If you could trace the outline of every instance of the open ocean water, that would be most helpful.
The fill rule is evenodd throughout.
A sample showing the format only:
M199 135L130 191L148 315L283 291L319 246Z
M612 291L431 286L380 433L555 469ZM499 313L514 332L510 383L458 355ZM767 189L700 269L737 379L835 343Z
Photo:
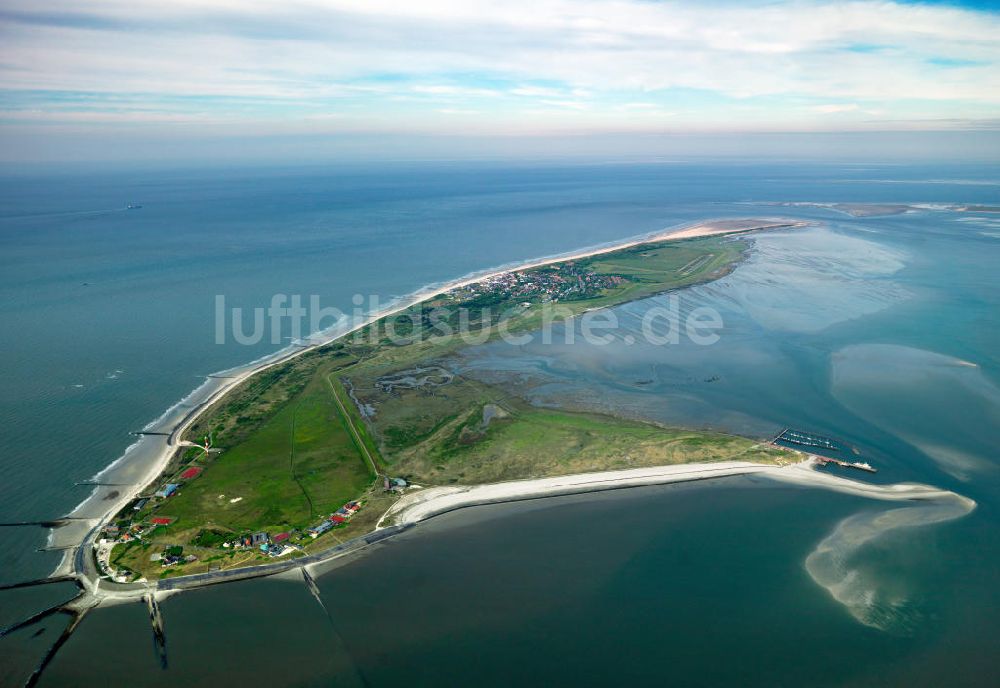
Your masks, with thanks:
M479 269L614 240L706 217L777 215L823 220L819 227L757 236L750 259L727 278L680 293L685 310L708 304L720 311L726 325L716 346L586 345L476 348L461 361L468 373L526 378L540 404L571 396L587 408L611 407L658 421L762 435L788 425L849 441L880 468L877 482L928 482L976 499L979 507L963 519L896 531L841 554L841 602L811 579L804 560L847 517L874 517L893 505L742 479L715 486L664 487L468 510L437 519L318 579L329 619L300 584L271 580L220 586L171 598L163 604L170 662L164 670L153 650L145 609L135 604L90 613L47 671L42 685L99 685L110 671L136 685L251 683L263 673L276 685L585 684L619 681L651 685L994 685L1000 648L1000 544L998 540L1000 404L1000 216L943 211L936 204L1000 204L1000 180L991 166L692 163L639 165L421 165L304 169L7 174L0 181L0 342L5 375L0 394L0 522L64 515L87 496L85 481L120 456L137 431L193 389L201 376L258 358L282 345L215 344L215 295L224 293L230 306L266 307L274 293L320 295L323 304L350 311L354 293L390 298ZM1 528L3 583L46 575L58 561L40 528ZM66 623L59 616L0 640L0 685L19 685ZM72 595L67 586L0 593L0 626ZM857 218L816 206L770 207L771 202L917 203L930 207L903 215ZM616 308L625 334L638 328L646 302Z

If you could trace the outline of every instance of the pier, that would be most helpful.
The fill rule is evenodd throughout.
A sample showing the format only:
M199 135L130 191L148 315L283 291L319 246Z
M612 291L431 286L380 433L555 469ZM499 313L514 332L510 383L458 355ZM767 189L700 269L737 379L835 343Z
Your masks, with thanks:
M877 469L873 467L867 462L848 462L836 459L815 455L811 456L818 462L821 467L824 467L828 464L832 463L844 468L852 468L872 473L876 473Z

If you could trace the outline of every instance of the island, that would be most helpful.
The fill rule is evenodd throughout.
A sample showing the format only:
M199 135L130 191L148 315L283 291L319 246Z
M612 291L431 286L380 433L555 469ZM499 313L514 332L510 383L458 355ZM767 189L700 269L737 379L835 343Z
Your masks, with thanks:
M751 231L799 227L805 223L780 220L726 220L696 225L670 234L574 254L460 282L354 330L349 336L315 347L245 379L190 422L160 476L102 526L95 555L102 574L120 583L230 570L308 556L365 535L394 521L389 511L401 496L422 489L547 478L600 471L736 461L775 465L792 462L792 452L756 439L659 425L642 420L572 408L544 408L532 404L509 385L458 374L454 361L463 348L543 328L547 318L562 322L620 304L716 279L735 269L750 247L741 237Z

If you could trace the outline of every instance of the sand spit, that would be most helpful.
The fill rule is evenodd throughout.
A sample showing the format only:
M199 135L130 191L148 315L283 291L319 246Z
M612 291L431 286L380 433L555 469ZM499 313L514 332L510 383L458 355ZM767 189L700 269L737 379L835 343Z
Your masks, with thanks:
M960 518L971 512L976 507L973 501L952 492L917 505L875 512L860 512L845 519L806 557L805 568L816 583L827 590L834 599L845 606L851 615L862 624L881 630L904 635L916 629L922 621L922 613L911 604L905 589L898 580L887 581L869 572L854 562L854 555L865 546L899 529L926 526Z
M811 460L788 466L782 466L736 461L701 464L688 464L577 474L558 477L513 481L486 485L435 487L409 492L389 509L379 524L411 525L443 513L470 506L650 485L656 485L752 474L761 475L773 480L808 487L819 488L882 501L920 501L964 500L970 512L976 503L952 492L931 486L913 483L882 485L859 482L815 470L815 463Z

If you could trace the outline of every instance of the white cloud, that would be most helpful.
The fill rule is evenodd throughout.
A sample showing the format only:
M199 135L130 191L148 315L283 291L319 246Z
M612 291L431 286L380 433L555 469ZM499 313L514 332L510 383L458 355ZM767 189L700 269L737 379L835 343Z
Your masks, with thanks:
M521 86L510 90L509 93L516 96L529 97L557 98L566 95L565 91L560 89L530 86Z
M296 115L296 109L331 100L377 111L380 102L425 99L458 111L471 99L491 98L507 104L492 114L498 121L543 105L565 112L567 127L603 115L613 124L622 113L682 111L694 125L745 121L726 100L774 99L763 106L771 124L809 120L813 115L861 111L890 119L997 118L1000 100L1000 15L941 5L903 4L881 1L724 3L645 2L622 0L428 0L409 4L391 0L175 0L163 4L128 0L48 0L40 16L36 0L5 0L0 91L75 91L166 98L211 97L266 99ZM930 59L957 60L960 68L934 67ZM694 104L669 102L690 93L701 94ZM803 99L833 103L801 107ZM654 93L664 106L644 101Z
M579 100L557 99L545 99L541 101L544 104L559 108L566 108L576 110L586 109L589 105L587 103Z
M858 111L860 108L856 103L845 103L843 104L828 104L812 106L809 108L813 111L823 114L829 114Z
M473 88L445 85L419 85L411 87L413 92L422 94L451 96L492 97L500 95L498 91L491 89Z

